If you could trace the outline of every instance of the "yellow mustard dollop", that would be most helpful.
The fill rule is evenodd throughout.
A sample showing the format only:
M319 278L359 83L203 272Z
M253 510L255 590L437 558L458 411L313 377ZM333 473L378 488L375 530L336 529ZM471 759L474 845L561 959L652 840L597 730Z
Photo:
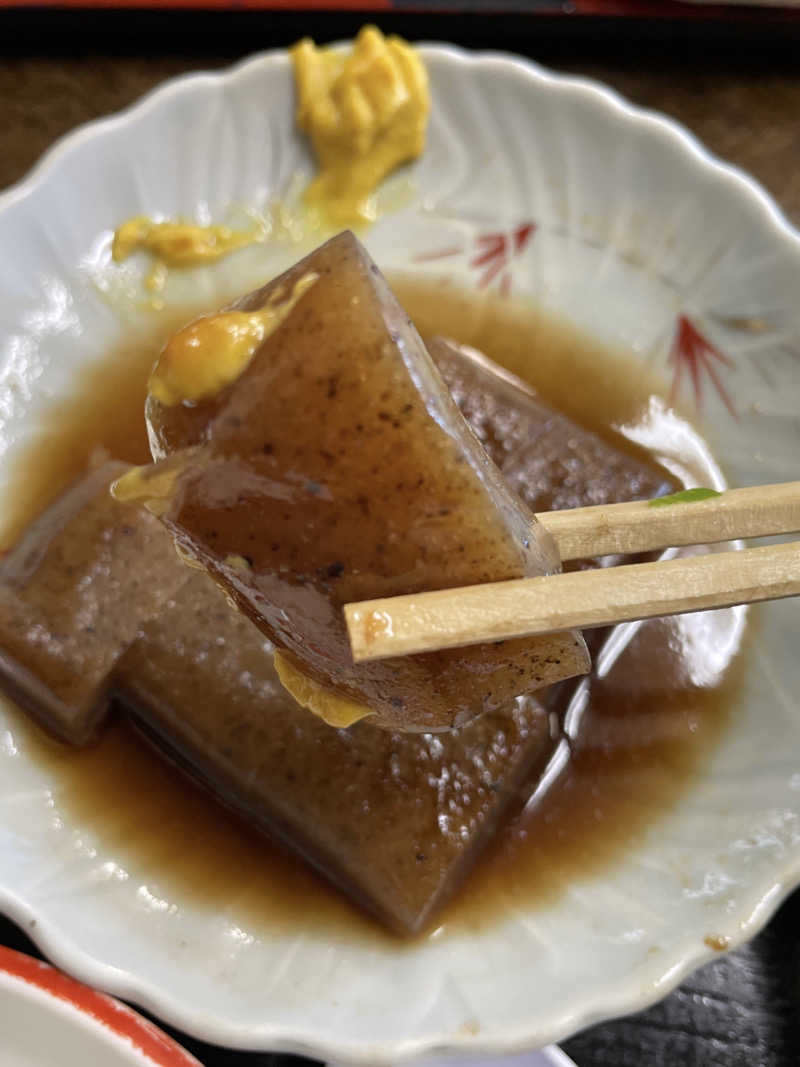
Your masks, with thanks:
M323 720L327 724L335 728L346 728L372 714L371 710L364 705L340 696L311 679L295 667L277 650L274 654L274 665L281 684L300 705L306 708Z
M297 280L288 296L281 288L275 290L264 307L254 312L226 311L198 318L174 334L162 351L149 380L148 391L155 399L166 406L173 406L183 402L196 402L213 397L239 377L249 364L259 347L284 321L304 294L318 279L317 273L309 272Z
M113 482L110 488L112 496L118 501L123 502L135 501L139 502L156 516L161 516L166 512L174 495L176 482L183 469L180 464L158 467L151 464L138 467L134 467Z
M305 192L307 204L320 210L331 224L344 225L373 220L376 215L369 198L381 181L396 167L419 156L424 148L430 104L427 73L419 56L410 45L395 35L387 38L373 25L361 29L349 54L315 46L311 39L303 39L290 50L298 97L297 124L310 137L321 171Z
M124 222L115 230L112 246L112 258L119 264L136 251L143 250L155 257L156 263L147 280L148 289L155 290L162 288L167 267L186 268L213 262L244 246L252 244L262 239L260 232L237 231L223 225L202 226L175 221L154 221L145 216L136 216Z

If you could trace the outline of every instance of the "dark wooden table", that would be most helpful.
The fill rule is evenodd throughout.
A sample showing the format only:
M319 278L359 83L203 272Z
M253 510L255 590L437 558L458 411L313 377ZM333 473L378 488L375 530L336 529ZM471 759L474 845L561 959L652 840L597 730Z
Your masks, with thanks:
M773 195L793 222L800 223L800 23L771 25L768 16L745 23L582 20L420 15L383 18L380 24L415 39L449 39L472 46L513 48L561 69L597 77L639 104L658 109L682 121L716 153L753 173ZM283 45L310 31L321 40L351 35L361 16L184 13L180 15L109 13L102 17L79 14L0 12L0 189L19 179L54 139L78 124L122 107L165 78L184 71L222 66L248 51ZM651 1010L594 1028L567 1041L564 1047L580 1067L791 1067L800 1064L800 893L786 902L766 930L746 947L712 961ZM177 1034L207 1067L273 1067L310 1062L271 1054L241 1054L214 1048ZM35 948L14 925L0 919L0 942L35 953Z

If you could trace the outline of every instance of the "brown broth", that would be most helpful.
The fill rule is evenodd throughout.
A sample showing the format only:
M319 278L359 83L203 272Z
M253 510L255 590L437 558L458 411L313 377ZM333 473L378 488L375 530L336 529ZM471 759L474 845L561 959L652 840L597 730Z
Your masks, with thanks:
M496 362L532 385L545 402L592 430L605 436L611 427L639 419L651 393L663 392L663 383L650 371L635 369L630 357L601 345L568 324L520 302L504 301L456 289L446 284L423 286L411 276L391 279L394 291L424 337L439 333L479 349Z
M157 352L171 331L192 315L184 311L167 314L153 321L153 329L143 338L121 346L106 358L85 371L80 388L54 406L51 418L51 430L46 443L17 459L11 471L8 494L16 503L14 514L3 516L0 543L4 548L13 544L27 523L46 508L55 495L84 471L93 452L99 448L107 450L112 457L135 463L146 463L150 458L143 413L149 372Z
M513 908L532 906L562 891L569 882L608 865L647 832L688 787L726 723L737 672L740 632L733 612L724 611L644 624L612 664L603 663L581 688L571 710L572 736L562 742L560 752L568 757L549 789L537 792L533 781L519 797L517 817L501 832L465 888L439 919L446 929L478 926ZM338 938L388 937L305 866L244 826L165 763L122 722L111 723L95 746L74 752L51 741L20 716L13 728L18 747L50 774L56 811L65 825L92 833L100 856L123 867L138 887L174 905L225 912L254 936L274 923L322 926ZM564 324L520 306L400 279L395 289L423 333L440 332L477 347L534 385L544 399L596 431L640 423L663 385L647 373L633 373L631 361L598 345ZM20 495L13 529L18 530L82 467L94 447L101 444L115 456L138 463L147 457L143 405L146 377L156 350L174 320L155 329L151 343L120 350L85 381L84 391L55 412L47 453L25 457L26 491ZM730 654L712 674L706 663L710 646L728 647ZM649 433L654 452L659 453L658 423ZM702 478L703 464L694 455L687 464Z

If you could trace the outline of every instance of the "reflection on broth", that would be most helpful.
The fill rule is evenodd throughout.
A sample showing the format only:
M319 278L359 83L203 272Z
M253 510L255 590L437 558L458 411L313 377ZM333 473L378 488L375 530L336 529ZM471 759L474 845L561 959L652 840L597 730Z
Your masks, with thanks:
M657 832L657 818L687 788L724 725L737 674L732 666L742 638L744 608L621 626L595 656L593 676L579 683L566 683L554 700L562 730L544 778L532 774L515 799L515 814L441 921L445 930L491 922L500 913L546 899L610 862L642 833ZM77 751L61 747L15 713L11 725L18 748L44 769L53 783L53 802L65 832L83 831L97 849L96 865L108 864L138 888L142 907L198 907L223 915L248 936L256 936L276 922L323 929L333 937L388 937L305 866L246 827L162 761L121 720L109 726L95 746ZM646 450L675 475L704 484L717 484L719 474L701 438L658 401L658 383L631 371L631 364L558 322L524 308L403 280L394 290L424 334L441 333L476 347L535 386L544 400L620 446L615 428L624 428L634 457ZM147 458L143 411L146 376L167 328L149 343L120 351L83 383L85 391L56 413L46 453L27 458L27 483L4 539L6 544L67 481L81 470L93 448L101 443L115 456L138 464Z
M143 417L148 375L157 353L170 333L194 314L194 310L182 309L153 319L150 335L144 332L83 372L78 388L69 396L60 398L51 418L48 436L33 451L14 458L8 479L7 498L15 500L15 508L0 519L0 546L5 549L15 542L27 524L45 508L59 491L82 473L96 449L102 448L115 458L136 464L147 462L150 457Z
M255 937L271 921L334 930L346 926L349 936L391 937L307 866L245 825L199 788L182 777L124 721L109 723L96 743L84 749L67 748L49 738L21 716L14 715L13 733L19 751L45 769L52 784L52 818L97 852L96 866L102 875L132 882L143 906L164 909L190 907L225 917Z
M739 671L730 665L741 645L746 609L740 608L618 626L609 657L599 654L592 676L578 685L567 704L563 738L539 787L520 799L518 814L503 830L464 893L451 905L445 923L479 925L494 915L551 900L577 878L582 880L612 861L647 832L658 833L657 820L682 794L724 726ZM710 648L714 648L717 662L709 664Z

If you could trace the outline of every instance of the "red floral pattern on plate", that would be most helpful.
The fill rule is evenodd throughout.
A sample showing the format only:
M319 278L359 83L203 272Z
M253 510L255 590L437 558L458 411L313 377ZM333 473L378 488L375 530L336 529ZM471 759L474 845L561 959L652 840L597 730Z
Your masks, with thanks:
M536 224L531 219L518 224L509 231L494 231L477 234L467 245L454 245L419 253L413 258L417 262L428 262L468 254L470 258L468 264L469 268L479 272L476 282L477 289L485 289L497 278L500 293L504 296L510 295L512 280L511 262L522 254L536 231Z
M467 268L477 273L475 284L478 290L486 289L496 280L499 293L506 297L510 295L512 283L512 264L527 248L537 229L537 224L532 220L525 220L509 230L480 232L466 242L422 251L413 256L414 262L423 263L468 256ZM732 401L722 381L723 368L735 369L734 361L710 342L687 315L682 313L677 319L668 360L673 369L673 378L670 393L670 402L675 403L685 376L690 380L696 408L702 410L705 384L709 382L733 418L738 417Z
M670 394L670 404L675 402L686 371L690 379L697 409L702 410L704 386L707 379L731 415L736 418L737 414L731 399L721 380L722 368L734 369L735 365L732 359L721 351L702 334L687 315L679 314L668 359L673 368L673 378Z

